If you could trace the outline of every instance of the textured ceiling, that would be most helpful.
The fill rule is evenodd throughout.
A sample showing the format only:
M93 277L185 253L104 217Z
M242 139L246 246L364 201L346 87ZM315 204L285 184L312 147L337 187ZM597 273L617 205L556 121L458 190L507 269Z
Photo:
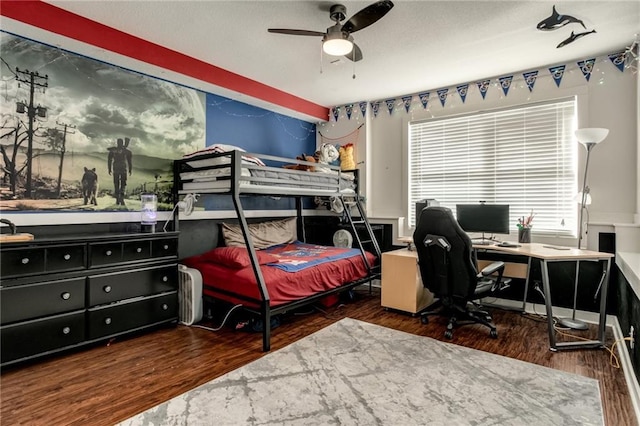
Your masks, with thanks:
M640 32L640 1L585 1L394 1L395 7L377 23L353 34L365 58L356 63L321 54L321 39L317 37L299 37L268 33L266 28L291 28L323 31L333 23L329 18L329 7L335 2L313 1L78 1L48 0L47 3L276 88L320 105L329 106L408 94L555 64L560 64L613 52L631 44ZM554 31L539 31L536 25L551 14L554 3L558 12L582 19L587 29L575 22ZM349 17L373 2L343 1ZM555 47L572 33L597 30L562 48ZM82 53L99 58L104 52L89 50ZM219 94L247 101L240 96L223 92ZM203 90L216 92L215 88L204 86Z

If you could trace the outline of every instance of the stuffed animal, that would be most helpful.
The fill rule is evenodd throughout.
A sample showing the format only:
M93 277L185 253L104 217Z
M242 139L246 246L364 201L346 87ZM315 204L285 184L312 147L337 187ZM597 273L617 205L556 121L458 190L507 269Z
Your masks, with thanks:
M329 143L326 143L321 145L319 150L315 152L315 158L318 164L322 164L315 167L313 171L319 172L330 173L334 172L328 167L329 163L333 162L339 158L339 153L335 146Z
M340 162L341 170L352 170L356 169L356 165L354 159L354 145L351 143L339 147Z
M289 169L307 171L313 170L314 168L313 166L304 164L291 164L289 165L285 165L282 167ZM311 162L315 163L316 161L315 157L313 156L307 155L303 153L301 156L296 156L296 160Z

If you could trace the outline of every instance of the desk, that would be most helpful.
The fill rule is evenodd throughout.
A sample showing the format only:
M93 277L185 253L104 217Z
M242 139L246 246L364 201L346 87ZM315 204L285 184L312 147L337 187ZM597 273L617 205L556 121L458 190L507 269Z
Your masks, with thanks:
M542 283L545 296L545 303L548 327L550 350L555 351L569 349L601 348L605 346L606 312L606 305L610 271L611 261L613 254L573 248L553 248L553 246L536 243L519 244L519 247L503 247L496 245L473 245L474 250L483 250L508 256L518 255L528 258L525 286L525 299L523 303L523 312L526 305L526 297L528 290L531 260L535 258L541 260ZM548 265L552 262L560 262L564 261L576 261L576 272L574 292L574 303L577 293L579 279L580 261L595 261L603 263L603 269L600 281L601 296L597 339L566 342L557 342L555 333L551 300L551 286L549 280Z
M433 295L423 285L417 265L418 260L416 251L410 251L406 249L400 249L382 253L381 299L381 304L383 307L405 312L409 313L413 315L418 313L423 310L433 302Z
M531 259L535 258L541 260L542 281L545 298L546 313L547 317L550 347L552 351L571 349L600 348L605 346L606 310L606 303L609 280L611 259L613 254L573 248L552 248L555 247L538 243L528 243L519 245L521 247L502 247L495 245L474 245L474 249L490 251L496 253L525 256L529 258L525 283L525 300L523 304L523 311L525 306L529 282L529 272L531 264ZM580 261L592 261L603 262L603 272L600 280L601 296L597 339L593 340L565 342L556 342L551 301L551 286L549 280L548 264L552 262L559 262L562 261L576 261L576 272L574 294L574 303L577 295L580 265Z

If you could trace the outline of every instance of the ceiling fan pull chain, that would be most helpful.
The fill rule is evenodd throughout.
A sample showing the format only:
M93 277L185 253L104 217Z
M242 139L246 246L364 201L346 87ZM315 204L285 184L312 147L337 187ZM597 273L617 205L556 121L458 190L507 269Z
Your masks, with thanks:
M352 79L355 79L356 77L355 69L356 67L356 63L355 61L351 62L353 63L353 72Z

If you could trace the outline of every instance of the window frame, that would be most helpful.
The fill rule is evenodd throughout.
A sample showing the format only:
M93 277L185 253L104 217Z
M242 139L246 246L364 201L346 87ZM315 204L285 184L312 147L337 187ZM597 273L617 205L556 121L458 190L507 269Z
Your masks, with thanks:
M538 106L553 105L568 102L573 102L573 116L571 120L571 126L564 134L566 143L564 151L570 153L569 165L564 170L570 172L571 188L571 193L577 194L579 178L578 167L580 156L578 148L579 144L575 141L574 132L581 120L581 112L585 110L582 106L585 101L584 97L574 91L566 91L564 96L538 100L534 102L520 103L514 103L510 105L492 108L471 110L456 114L443 114L429 118L409 118L405 120L404 130L405 170L403 178L405 209L405 230L410 234L414 228L412 221L414 215L415 207L411 192L411 126L426 122L431 123L446 120L457 120L487 114L492 115L524 109L534 108ZM574 209L567 205L564 212L567 217L563 227L558 224L557 229L537 230L536 234L546 237L565 238L575 238L577 234L577 212L578 208L577 203ZM517 233L516 218L519 214L510 211L510 234ZM476 202L480 200L462 200L457 203ZM456 207L445 203L440 204L454 209ZM487 200L488 204L493 201Z

